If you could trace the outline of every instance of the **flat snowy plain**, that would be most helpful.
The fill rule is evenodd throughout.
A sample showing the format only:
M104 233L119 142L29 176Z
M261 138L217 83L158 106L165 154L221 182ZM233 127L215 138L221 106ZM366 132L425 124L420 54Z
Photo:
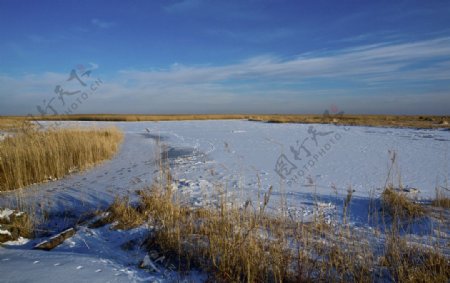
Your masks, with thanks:
M319 210L331 219L342 211L343 200L349 189L353 191L353 199L350 208L350 223L362 229L370 229L368 221L368 207L371 198L378 198L387 183L408 192L417 200L425 202L434 197L436 188L449 188L450 168L449 148L450 142L450 130L431 130L364 127L350 127L314 124L277 124L236 120L229 121L131 122L60 122L60 127L99 127L118 126L125 134L124 143L115 158L86 171L72 174L63 179L31 186L18 191L0 194L0 207L15 207L19 195L23 203L45 210L50 220L45 228L56 232L73 225L90 212L108 207L116 195L135 196L134 191L151 185L158 169L158 147L162 146L171 163L175 189L185 196L184 201L193 206L205 206L213 202L220 186L231 201L259 203L261 195L273 187L270 208L275 213L284 206L290 215L302 221L308 221ZM50 252L32 250L33 245L42 240L11 242L0 248L0 282L48 282L49 278L67 282L128 282L173 280L178 275L160 264L158 272L147 272L136 267L146 252L139 250L125 251L119 247L128 240L141 238L147 229L142 228L126 231L111 231L107 227L93 230L81 225L76 235ZM202 281L203 275L194 273L188 280ZM395 152L396 162L392 167L391 158ZM55 122L43 122L49 126Z

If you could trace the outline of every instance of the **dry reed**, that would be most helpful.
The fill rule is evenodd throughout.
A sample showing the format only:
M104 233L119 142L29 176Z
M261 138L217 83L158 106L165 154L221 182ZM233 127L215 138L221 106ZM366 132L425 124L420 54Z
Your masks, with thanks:
M63 129L39 131L33 130L22 133L17 133L12 136L6 137L0 144L0 191L14 190L31 184L60 178L71 172L84 169L103 160L111 158L117 151L123 136L121 132L115 128L108 129Z

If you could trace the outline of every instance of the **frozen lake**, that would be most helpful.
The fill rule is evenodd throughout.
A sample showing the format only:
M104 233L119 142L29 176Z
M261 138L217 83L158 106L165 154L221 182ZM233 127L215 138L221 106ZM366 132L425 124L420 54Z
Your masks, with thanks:
M212 121L142 122L63 122L62 126L94 126L98 127L117 126L125 132L125 140L117 157L88 171L74 174L61 180L32 186L20 192L22 197L40 201L42 205L60 210L72 210L81 207L104 208L116 194L122 195L151 184L157 169L156 143L164 144L172 165L172 171L178 186L188 192L201 205L200 195L220 186L235 192L241 198L254 198L258 192L265 192L272 185L274 196L283 193L295 204L296 197L313 194L324 195L343 195L350 187L354 192L354 196L368 198L370 192L379 193L386 183L413 190L417 198L428 199L434 197L436 188L443 187L448 188L447 182L450 177L449 153L450 131L364 127L349 127L315 124L275 124L247 121ZM391 156L395 151L396 161L392 167ZM9 199L5 193L2 202Z
M348 189L354 190L349 219L352 224L363 229L368 228L367 215L370 198L378 198L386 184L409 191L418 199L428 200L434 197L436 188L448 188L447 182L450 176L449 157L450 131L361 127L349 127L313 124L275 124L246 121L222 121L141 122L62 122L63 127L100 126L117 126L125 132L125 139L118 154L114 158L86 171L72 174L63 179L33 186L18 191L0 194L0 205L13 207L17 200L46 212L49 220L47 228L57 231L74 224L85 215L98 209L105 209L117 195L134 195L135 191L151 185L158 171L159 149L161 147L170 161L172 174L174 179L173 188L185 196L184 201L193 206L205 206L214 201L214 196L219 194L226 195L230 202L242 203L249 201L257 206L269 188L273 188L270 206L273 212L282 208L304 221L308 221L319 209L330 219L342 212L342 204ZM130 234L105 230L93 230L83 227L75 237L50 253L30 250L34 242L23 245L13 245L6 249L0 248L0 273L7 273L9 280L32 278L39 269L39 264L53 267L47 271L59 278L67 273L76 278L94 278L97 282L108 280L122 282L149 280L145 273L129 266L140 259L142 252L134 256L117 251L122 239L126 239ZM150 279L158 281L164 278L156 276ZM93 263L89 268L85 266L89 260ZM395 164L391 159L395 153Z

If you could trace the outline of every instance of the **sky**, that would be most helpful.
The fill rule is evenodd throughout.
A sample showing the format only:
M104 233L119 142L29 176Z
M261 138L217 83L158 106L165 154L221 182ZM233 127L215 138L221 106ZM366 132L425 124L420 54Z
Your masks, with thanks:
M200 113L320 113L329 108L355 114L427 114L450 115L450 1L359 1L213 0L48 1L0 0L0 115L29 115L103 113L179 114Z

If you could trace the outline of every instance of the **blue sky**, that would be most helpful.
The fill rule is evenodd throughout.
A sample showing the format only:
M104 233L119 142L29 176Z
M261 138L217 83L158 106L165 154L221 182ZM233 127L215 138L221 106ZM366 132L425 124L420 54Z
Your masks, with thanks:
M0 115L28 114L39 115L39 107L49 113L320 113L334 104L347 113L416 114L450 114L450 1L295 1L273 0L228 1L200 0L132 1L19 1L0 0ZM73 69L86 86L74 79L68 80ZM58 86L68 92L61 98L55 90ZM99 79L101 83L93 90L88 87Z

